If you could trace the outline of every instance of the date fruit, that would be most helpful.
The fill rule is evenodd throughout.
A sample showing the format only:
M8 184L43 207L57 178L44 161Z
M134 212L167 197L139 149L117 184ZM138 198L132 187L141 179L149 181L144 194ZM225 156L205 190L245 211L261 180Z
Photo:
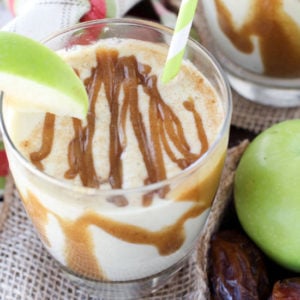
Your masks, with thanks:
M209 278L210 282L212 299L251 300L266 299L270 296L271 289L262 253L250 240L247 236L235 230L226 230L218 233L212 237L209 259Z
M300 299L300 278L294 277L296 278L290 278L282 280L277 281L274 285L273 288L271 300L296 300Z

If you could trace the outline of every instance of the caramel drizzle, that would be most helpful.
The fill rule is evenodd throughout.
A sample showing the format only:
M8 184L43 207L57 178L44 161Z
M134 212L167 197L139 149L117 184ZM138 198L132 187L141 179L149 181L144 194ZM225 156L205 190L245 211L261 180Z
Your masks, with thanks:
M30 155L30 159L33 164L37 166L40 170L44 169L43 165L41 161L44 159L51 153L54 136L55 118L54 114L47 113L45 117L43 128L42 139L42 144L40 150L36 152L32 152Z
M47 208L43 206L37 197L29 191L28 197L21 196L26 206L27 212L35 224L42 239L49 248L51 244L47 237L45 230L45 226L48 222L48 213L53 214L59 223L64 233L66 240L66 247L65 251L67 266L76 273L89 278L106 280L107 279L99 264L94 252L94 246L91 235L88 230L89 226L94 225L102 229L111 235L117 238L130 243L152 245L156 247L162 256L171 254L178 250L185 241L184 224L188 219L196 217L209 207L209 203L205 201L194 205L178 219L175 223L165 227L158 231L151 231L137 226L119 222L91 212L87 212L75 221L67 221L62 218L53 212L49 212Z
M265 68L264 73L269 76L288 77L300 77L300 29L296 22L284 11L283 0L252 0L252 4L249 13L248 17L240 28L236 28L230 12L225 5L222 0L215 0L218 16L218 21L224 34L229 38L236 48L245 53L251 53L254 49L254 45L250 38L253 36L258 36L260 50L263 62Z
M71 179L79 175L84 186L98 187L104 182L109 182L113 189L122 187L122 167L121 156L127 144L126 129L126 121L129 117L145 163L148 175L145 180L145 184L156 182L166 178L163 156L163 149L174 163L183 169L200 157L208 149L208 142L200 115L196 111L192 98L185 101L183 107L191 113L195 121L199 140L202 146L199 154L191 153L190 148L186 140L180 121L171 108L163 101L157 88L157 76L150 75L151 67L137 62L135 56L125 57L119 57L117 51L108 51L102 50L98 52L97 68L92 69L91 75L85 82L91 103L85 127L79 119L73 119L74 135L68 146L68 159L70 167L65 173L65 177ZM119 222L93 212L87 212L74 221L66 220L43 206L38 198L30 192L23 200L41 235L49 246L49 242L46 238L45 226L48 222L48 213L53 214L60 224L66 239L66 256L67 266L76 273L94 279L107 279L97 260L91 235L88 229L91 224L100 228L115 237L129 243L151 245L157 248L160 255L168 255L180 249L185 240L184 224L188 219L197 217L210 206L215 193L225 157L221 157L215 169L210 172L202 183L195 183L196 187L192 187L187 191L178 192L178 201L184 201L188 199L194 202L190 209L171 224L157 231L151 231L141 227ZM111 114L110 133L111 139L109 149L110 172L108 179L97 177L92 154L92 142L95 130L95 107L98 93L103 85ZM44 123L42 145L40 151L31 154L32 161L38 166L42 167L42 160L51 153L54 136L55 117L47 113ZM149 96L150 100L149 110L150 128L150 134L147 134L144 121L138 105L138 89L140 85ZM184 157L177 158L170 145L168 138ZM121 88L125 91L122 105L118 104ZM150 205L152 195L145 195L145 204ZM126 199L117 199L121 206L126 205ZM47 140L44 135L50 136Z
M72 179L79 175L83 186L98 188L103 182L108 182L113 189L122 188L123 176L122 161L121 157L127 143L126 133L126 121L129 116L146 168L148 176L144 181L145 185L167 179L163 155L163 151L182 169L186 168L201 156L208 148L208 142L200 115L196 110L192 98L184 102L183 108L191 112L195 121L199 140L202 146L200 153L192 153L183 131L182 125L179 119L170 107L164 102L157 88L157 76L150 75L151 67L138 62L134 56L119 57L117 50L106 50L102 49L97 52L97 66L91 70L91 76L86 79L85 83L90 100L90 106L87 118L87 125L83 126L81 120L73 119L74 135L68 146L68 155L69 169L65 173L65 178ZM95 169L92 148L95 126L95 109L98 95L103 85L111 114L109 155L110 172L108 178L99 178ZM47 113L44 124L42 145L40 150L30 155L32 161L37 167L42 168L42 160L51 153L55 125L55 117ZM150 100L149 108L150 134L147 133L143 116L139 109L138 89L140 85L148 96ZM169 143L172 143L183 158L177 158ZM121 88L123 88L124 95L123 104L119 101ZM54 119L52 124L49 119Z
M67 265L73 272L92 279L107 279L98 263L96 256L94 255L92 238L87 229L88 224L84 224L79 220L74 222L68 221L63 221L63 219L56 214L52 213L60 224L65 234L66 240L66 246L65 253ZM52 246L45 231L45 227L49 221L48 217L49 213L48 209L47 209L32 192L28 192L28 196L22 195L21 196L26 208L27 212L37 229L42 241L43 241L48 248Z
M93 239L88 229L92 225L102 229L109 234L128 243L150 245L154 246L162 256L171 254L180 249L185 240L184 224L188 219L195 218L201 214L205 209L209 208L214 197L220 177L225 157L225 153L220 159L216 167L207 177L204 181L198 184L193 189L184 190L178 197L178 201L193 200L194 204L172 224L157 231L153 231L137 226L116 221L99 214L92 212L87 212L74 221L68 220L51 211L49 211L33 193L29 191L27 195L21 195L27 211L38 231L41 238L48 247L52 246L45 232L49 214L53 215L59 223L64 233L66 243L65 254L67 267L74 272L83 276L93 279L107 280L105 273L99 264L95 253Z

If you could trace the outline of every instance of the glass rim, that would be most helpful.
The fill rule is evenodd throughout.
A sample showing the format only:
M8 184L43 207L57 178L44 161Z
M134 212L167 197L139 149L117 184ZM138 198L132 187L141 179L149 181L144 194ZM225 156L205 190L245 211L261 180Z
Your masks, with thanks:
M222 140L223 136L226 135L227 128L230 126L232 111L232 98L230 86L223 70L220 65L211 53L198 42L190 37L188 43L199 49L201 55L205 55L205 59L210 61L210 64L214 67L214 71L217 73L224 91L226 101L222 101L226 106L224 110L225 117L213 143L210 145L209 149L194 162L190 165L173 176L157 182L146 185L129 188L109 189L103 189L74 185L74 183L56 178L40 170L36 167L27 159L23 155L17 148L10 137L4 121L3 104L4 106L3 96L4 92L0 91L0 128L3 134L3 138L7 140L19 162L32 173L36 175L40 178L60 188L62 188L73 191L75 186L77 193L82 192L94 195L100 194L117 195L128 193L137 193L144 192L146 193L154 190L158 190L163 187L183 178L194 171L198 166L209 159L210 154L214 152L218 145ZM171 28L152 21L147 21L138 19L120 18L116 18L114 19L103 19L84 22L68 27L54 33L42 41L44 44L61 35L74 31L95 25L104 24L109 24L114 23L120 25L120 24L137 25L150 28L167 34L172 35L173 31Z

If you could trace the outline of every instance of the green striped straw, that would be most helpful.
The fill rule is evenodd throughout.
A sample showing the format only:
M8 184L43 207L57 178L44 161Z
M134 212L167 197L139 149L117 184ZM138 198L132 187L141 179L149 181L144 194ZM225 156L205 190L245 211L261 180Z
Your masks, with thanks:
M163 72L162 79L162 83L167 83L177 75L180 69L181 64L185 49L189 36L195 12L197 5L198 0L182 0L179 11L175 27L174 33L172 37L167 58Z

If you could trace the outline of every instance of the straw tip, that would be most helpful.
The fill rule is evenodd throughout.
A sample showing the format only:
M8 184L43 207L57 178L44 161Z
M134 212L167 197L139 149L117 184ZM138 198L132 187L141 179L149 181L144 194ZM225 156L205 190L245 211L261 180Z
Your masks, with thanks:
M173 56L170 57L172 58L167 58L166 64L165 64L162 77L162 81L165 83L167 83L175 77L177 76L177 75L180 71L184 53L185 51L185 49L183 48L177 53Z
M167 63L164 68L163 73L161 77L161 80L163 84L166 84L176 77L179 72L180 68L180 63L179 65L175 65L171 63Z
M161 78L161 82L164 84L166 84L170 82L175 76L176 75L172 76L170 74L166 74L164 73Z

